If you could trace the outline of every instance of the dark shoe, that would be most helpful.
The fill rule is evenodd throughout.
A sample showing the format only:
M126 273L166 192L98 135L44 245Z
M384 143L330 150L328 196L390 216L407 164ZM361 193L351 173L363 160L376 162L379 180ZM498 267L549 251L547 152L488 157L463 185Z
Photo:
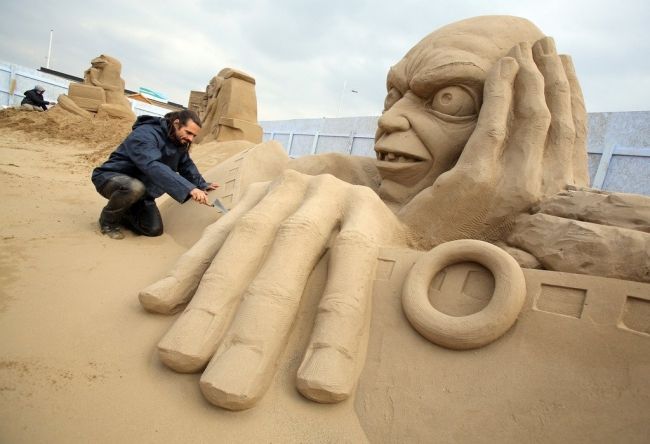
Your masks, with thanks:
M102 226L101 227L101 233L107 236L112 239L116 239L117 240L122 239L125 237L119 227L115 227L106 225Z

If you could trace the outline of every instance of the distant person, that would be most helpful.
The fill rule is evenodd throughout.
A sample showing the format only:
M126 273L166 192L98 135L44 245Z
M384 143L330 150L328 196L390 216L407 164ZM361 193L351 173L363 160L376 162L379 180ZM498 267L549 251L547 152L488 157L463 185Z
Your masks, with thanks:
M21 102L21 108L26 109L38 111L47 111L47 105L53 104L50 102L45 100L43 96L45 89L41 85L37 85L32 89L24 92L25 96Z
M206 182L189 156L189 147L201 128L201 120L195 112L188 110L168 113L164 118L140 115L133 126L133 130L109 157L105 163L93 170L92 181L99 193L109 201L100 214L99 223L102 233L113 239L122 239L124 236L119 226L123 225L135 232L147 236L159 236L164 232L161 216L154 199L166 192L177 201L181 203L191 199L203 204L208 204L208 197L206 192L217 188L218 184Z

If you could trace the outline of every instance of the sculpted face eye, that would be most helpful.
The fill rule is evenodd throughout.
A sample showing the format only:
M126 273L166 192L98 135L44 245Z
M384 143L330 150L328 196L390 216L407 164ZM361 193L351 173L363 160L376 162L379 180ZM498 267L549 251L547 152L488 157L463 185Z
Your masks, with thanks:
M388 93L385 99L384 106L384 111L388 110L389 109L400 99L401 99L402 95L399 90L394 87L392 87L388 92Z
M472 95L465 89L459 86L448 86L437 91L433 97L426 105L427 108L437 114L454 117L470 117L475 116L478 112L477 105Z

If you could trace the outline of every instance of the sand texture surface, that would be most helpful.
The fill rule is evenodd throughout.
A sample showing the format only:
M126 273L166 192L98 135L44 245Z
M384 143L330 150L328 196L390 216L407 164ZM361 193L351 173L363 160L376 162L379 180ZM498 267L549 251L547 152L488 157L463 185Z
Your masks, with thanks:
M129 130L109 121L90 128L78 118L62 119L48 113L17 113L13 111L0 114L0 401L0 443L223 442L647 442L650 432L650 284L542 271L526 271L527 298L517 323L503 338L479 350L451 351L431 344L414 331L401 311L400 294L404 277L420 253L408 250L382 250L379 260L367 359L355 397L336 405L322 405L304 399L295 388L295 376L303 354L327 272L325 257L310 278L297 320L269 390L256 407L242 412L230 412L210 405L199 392L199 374L177 374L160 364L155 347L174 319L144 312L137 299L138 291L161 277L188 246L169 232L158 238L136 237L129 232L122 242L101 236L96 221L104 202L90 183L90 170L117 145ZM249 146L233 144L222 153L207 155L196 149L202 170ZM489 284L478 270L469 286L476 299ZM192 212L214 209L188 207Z

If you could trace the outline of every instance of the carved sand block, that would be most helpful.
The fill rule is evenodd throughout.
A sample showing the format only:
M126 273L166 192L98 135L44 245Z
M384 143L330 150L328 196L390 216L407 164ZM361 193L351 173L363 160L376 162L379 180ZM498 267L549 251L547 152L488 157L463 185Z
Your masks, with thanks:
M212 80L206 89L206 97L205 109L203 113L204 125L196 140L198 144L213 141L247 140L255 143L262 142L263 131L257 121L257 103L255 89L255 79L247 74L230 68L225 68Z
M256 140L261 143L263 131L259 125L245 120L226 117L219 117L219 134L218 141L243 140Z
M100 106L106 103L106 96L105 92L102 88L85 84L71 83L68 92L68 97L78 106L85 110L93 112L97 112Z
M361 422L370 442L399 442L407 435L412 442L429 442L433 436L460 442L482 441L482 437L501 442L523 442L534 436L541 441L572 441L578 436L595 440L643 442L648 432L647 414L650 396L647 372L650 361L650 284L623 280L542 270L523 269L526 283L526 297L516 322L501 338L482 348L456 351L430 343L411 327L402 309L401 297L404 284L415 263L428 254L408 249L383 248L379 251L373 297L373 310L367 361L359 380L356 404ZM494 278L488 270L475 263L460 263L446 267L434 278L429 289L429 301L436 309L451 316L468 317L485 309L494 291ZM460 415L472 417L458 426L452 426ZM475 399L491 400L479 408Z
M58 103L65 110L87 118L117 118L131 120L135 120L135 115L128 100L124 95L124 81L121 77L121 63L115 58L105 55L101 55L91 61L91 67L84 72L84 84L78 84L72 83L69 88L68 95L59 96Z
M203 91L191 91L188 102L188 109L192 110L192 111L196 112L199 117L202 118L205 111L204 101L208 102L207 101L207 93Z

